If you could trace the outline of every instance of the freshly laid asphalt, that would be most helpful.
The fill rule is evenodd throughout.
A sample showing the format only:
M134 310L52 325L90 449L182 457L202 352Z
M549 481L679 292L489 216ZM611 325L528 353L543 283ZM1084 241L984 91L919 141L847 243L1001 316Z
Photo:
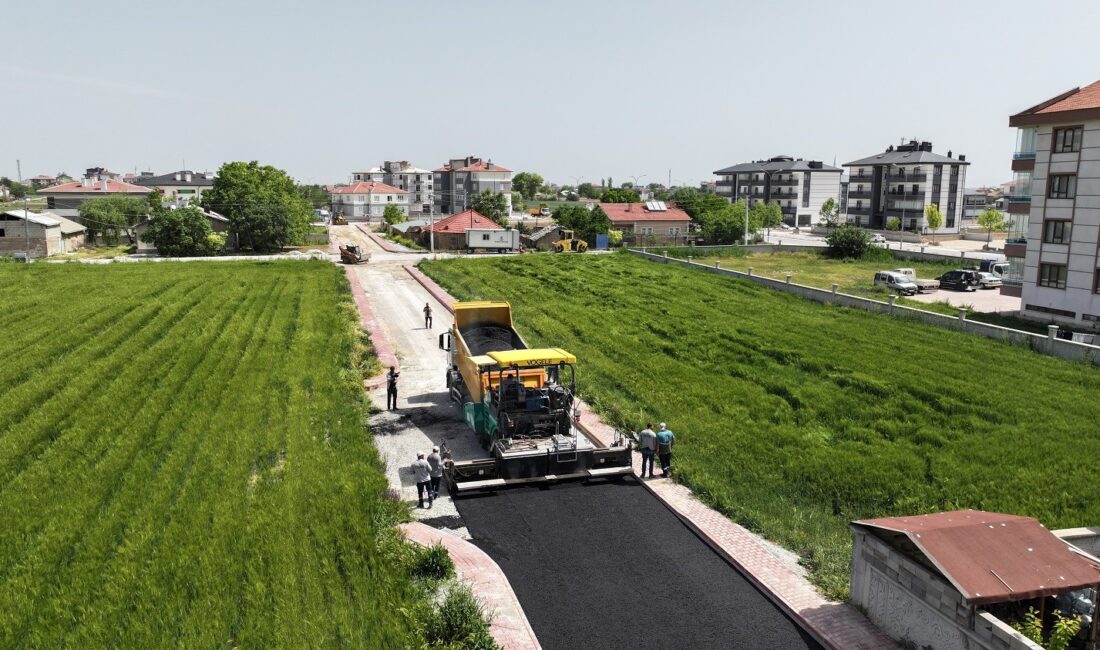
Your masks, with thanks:
M522 487L460 498L455 502L474 541L505 571L544 650L584 648L720 648L789 649L821 647L636 481L626 479L614 482L576 482L537 487Z

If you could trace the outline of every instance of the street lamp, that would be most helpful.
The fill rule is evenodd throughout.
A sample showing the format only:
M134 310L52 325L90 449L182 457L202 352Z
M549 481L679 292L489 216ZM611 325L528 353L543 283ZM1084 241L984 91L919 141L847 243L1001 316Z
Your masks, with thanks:
M640 175L627 175L633 179L633 188L637 191L639 179L644 178L646 174Z

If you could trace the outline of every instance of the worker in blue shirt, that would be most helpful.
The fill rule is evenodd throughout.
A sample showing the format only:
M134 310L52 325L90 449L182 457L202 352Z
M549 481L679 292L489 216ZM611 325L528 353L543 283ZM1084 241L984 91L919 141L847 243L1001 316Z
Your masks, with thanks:
M671 474L671 465L672 449L674 444L675 436L673 432L667 428L666 423L662 422L659 426L659 430L656 435L657 441L657 451L661 464L663 477L668 478Z

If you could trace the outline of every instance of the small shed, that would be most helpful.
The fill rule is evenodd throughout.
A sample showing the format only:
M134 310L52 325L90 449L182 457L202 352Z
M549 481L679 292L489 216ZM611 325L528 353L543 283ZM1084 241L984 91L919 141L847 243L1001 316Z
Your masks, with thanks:
M1029 605L1043 612L1047 598L1081 593L1100 585L1100 562L1047 530L1037 520L1026 517L973 510L965 510L906 517L889 517L852 522L853 542L851 598L878 627L897 640L942 650L1007 649L1020 650L1038 648L1003 620L1005 612L1025 611ZM1090 606L1095 619L1095 599ZM1094 624L1088 632L1095 638Z
M214 211L204 209L203 213L210 225L212 233L227 233L226 250L236 250L236 238L230 230L230 219ZM143 237L148 226L148 219L135 227L134 231L136 242L136 252L140 254L156 254L157 250L154 244ZM177 209L173 206L167 206L171 209Z
M527 235L522 236L521 240L526 248L541 251L550 251L554 243L564 238L565 229L557 224L552 224Z
M436 250L462 250L467 248L466 231L470 229L495 230L503 230L500 225L474 210L466 210L434 222L431 226L421 228L419 235L419 244L425 247L429 245L430 233L434 233L434 244Z
M50 212L38 213L21 210L10 210L0 214L0 254L9 255L29 250L31 257L40 257L76 251L84 245L86 230L84 226Z

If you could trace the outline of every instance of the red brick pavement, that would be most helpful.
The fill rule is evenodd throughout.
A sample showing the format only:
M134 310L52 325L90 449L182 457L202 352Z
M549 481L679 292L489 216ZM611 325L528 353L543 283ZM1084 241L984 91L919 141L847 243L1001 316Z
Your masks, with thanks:
M418 252L403 246L398 245L386 239L379 236L375 233L359 224L355 224L357 229L377 244L384 250L388 252L397 253Z
M496 641L506 650L537 649L541 647L510 584L498 564L480 549L455 535L417 522L400 525L407 539L423 546L443 544L455 565L458 576L469 584L491 618L490 632Z
M400 366L392 347L379 321L375 316L365 295L354 266L350 265L344 265L344 269L350 285L353 298L360 317L360 324L370 337L375 354L384 369L394 366L399 372ZM384 372L367 380L366 384L367 388L374 388L381 385L385 380Z
M404 269L418 282L440 303L449 311L453 314L454 308L455 299L451 296L436 283L425 275L412 265L404 265Z

